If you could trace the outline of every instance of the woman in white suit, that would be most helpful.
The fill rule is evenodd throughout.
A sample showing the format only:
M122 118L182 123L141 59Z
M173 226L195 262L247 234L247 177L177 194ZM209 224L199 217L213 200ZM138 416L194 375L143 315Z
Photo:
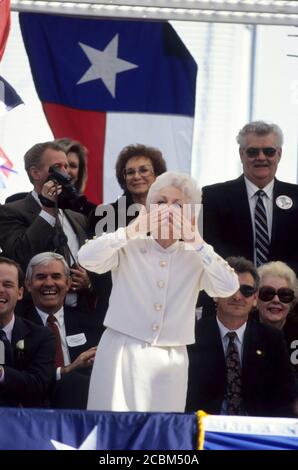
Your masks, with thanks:
M198 229L198 210L201 199L201 193L195 181L187 175L167 171L158 177L149 190L146 210L144 206L139 215L129 226L87 242L79 251L79 263L86 269L101 274L111 269L113 285L109 306L104 323L107 328L100 341L94 363L89 392L88 409L94 410L160 412L184 412L187 388L188 360L186 345L194 343L195 307L199 290L204 289L212 297L230 296L239 288L238 278L231 267L203 241Z

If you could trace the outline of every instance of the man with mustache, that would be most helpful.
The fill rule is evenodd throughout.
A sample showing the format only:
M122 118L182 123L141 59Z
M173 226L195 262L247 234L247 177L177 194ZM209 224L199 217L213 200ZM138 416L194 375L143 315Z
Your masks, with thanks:
M252 261L258 266L268 261L279 260L287 263L298 275L298 259L296 227L298 218L298 185L280 181L275 177L282 154L283 136L282 130L275 124L259 121L247 123L239 132L237 138L243 173L239 178L203 187L203 233L205 241L212 245L215 251L225 258L229 256L243 256ZM259 203L262 207L260 217ZM200 301L206 305L206 301Z

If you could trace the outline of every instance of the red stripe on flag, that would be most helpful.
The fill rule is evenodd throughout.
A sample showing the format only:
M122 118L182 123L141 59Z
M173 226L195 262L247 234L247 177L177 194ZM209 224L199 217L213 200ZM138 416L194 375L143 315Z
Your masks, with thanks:
M85 194L89 200L97 204L102 203L103 197L103 159L105 139L106 123L106 113L100 112L80 110L50 103L43 103L43 108L49 124L55 138L69 137L79 141L88 149L88 175L87 184L85 190Z
M1 60L5 47L9 32L10 26L10 0L0 0L0 60Z

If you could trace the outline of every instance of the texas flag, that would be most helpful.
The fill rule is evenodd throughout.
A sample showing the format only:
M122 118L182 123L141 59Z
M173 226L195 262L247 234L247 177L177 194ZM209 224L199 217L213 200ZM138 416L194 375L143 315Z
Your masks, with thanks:
M1 60L5 47L10 27L10 0L0 0L0 60Z
M169 169L190 173L197 65L173 28L167 22L121 21L66 17L41 14L20 13L21 29L36 89L54 137L72 137L82 142L89 151L88 164L88 181L85 193L92 202L112 202L121 192L115 177L115 162L119 153L124 146L137 143L158 147L163 153Z
M23 102L21 98L12 86L1 76L0 77L0 116L10 110L21 104L23 104Z

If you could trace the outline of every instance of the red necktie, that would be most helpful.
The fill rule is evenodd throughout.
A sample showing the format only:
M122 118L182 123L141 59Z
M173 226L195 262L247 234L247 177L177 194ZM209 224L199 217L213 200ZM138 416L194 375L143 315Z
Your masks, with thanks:
M47 325L53 333L55 337L56 341L56 350L55 357L56 367L62 367L66 364L64 364L64 360L61 342L61 338L60 333L58 327L56 323L57 322L57 318L53 315L48 315L47 321Z

